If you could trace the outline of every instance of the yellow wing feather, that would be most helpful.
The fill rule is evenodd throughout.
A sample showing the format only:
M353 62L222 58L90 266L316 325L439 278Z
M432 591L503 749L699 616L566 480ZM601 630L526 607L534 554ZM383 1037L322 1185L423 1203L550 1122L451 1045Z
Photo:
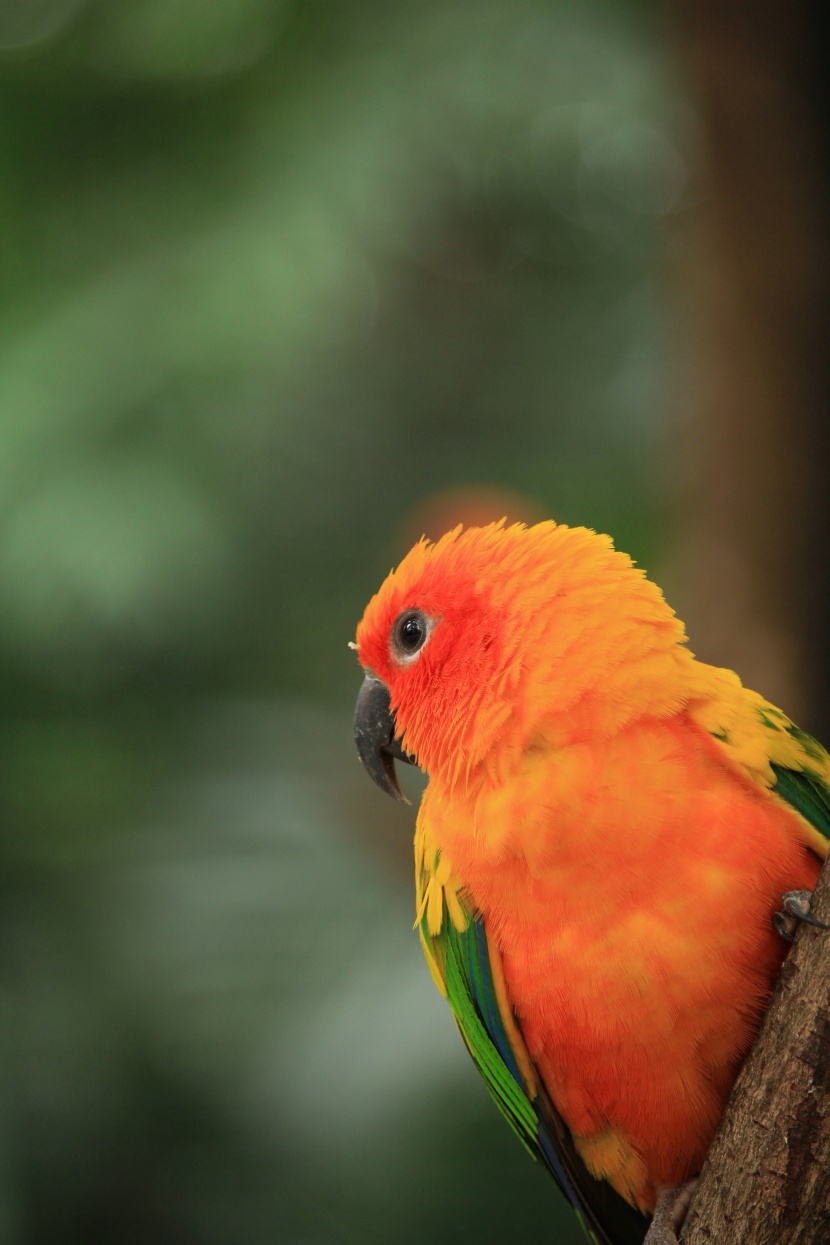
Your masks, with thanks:
M690 661L700 699L691 700L688 710L690 717L717 742L725 762L750 781L769 790L773 799L782 799L773 789L778 781L773 766L814 776L830 790L830 756L814 739L799 730L785 714L757 693L746 688L732 671ZM795 813L805 845L823 860L828 854L828 841L811 823L787 802L782 800Z

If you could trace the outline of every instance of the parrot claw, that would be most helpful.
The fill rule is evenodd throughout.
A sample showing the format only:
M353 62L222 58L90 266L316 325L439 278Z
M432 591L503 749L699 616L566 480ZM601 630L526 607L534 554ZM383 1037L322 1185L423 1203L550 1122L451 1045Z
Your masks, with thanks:
M683 1227L692 1198L699 1180L695 1178L680 1185L659 1186L655 1209L651 1224L642 1245L678 1245L678 1233Z
M775 930L781 938L790 943L794 943L795 940L792 934L788 932L788 926L795 927L792 919L788 917L786 913L777 910L773 915L772 919L772 923Z
M810 910L812 896L812 892L805 890L798 890L785 893L782 897L782 906L785 911L779 911L774 914L772 920L776 932L787 941L792 943L794 939L794 932L799 921L824 930L830 929L828 925L812 915Z

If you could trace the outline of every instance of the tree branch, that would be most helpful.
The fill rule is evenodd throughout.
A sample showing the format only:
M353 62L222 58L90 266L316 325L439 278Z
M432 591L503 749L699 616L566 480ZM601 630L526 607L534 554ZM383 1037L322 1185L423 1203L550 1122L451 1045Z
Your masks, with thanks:
M682 1236L682 1245L825 1245L830 1238L830 933L803 924L797 932L795 945L786 960L756 1042L736 1082L706 1163ZM830 923L830 868L824 868L815 892L812 912Z

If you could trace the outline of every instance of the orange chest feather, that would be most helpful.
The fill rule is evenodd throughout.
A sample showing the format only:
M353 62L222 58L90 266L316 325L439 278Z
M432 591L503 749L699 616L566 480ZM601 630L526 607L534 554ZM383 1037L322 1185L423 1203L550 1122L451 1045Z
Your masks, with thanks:
M695 1170L707 1148L737 1067L751 1040L786 948L770 925L784 890L814 886L820 865L803 845L797 816L766 792L734 777L684 718L634 726L610 741L531 753L514 781L478 794L468 805L446 804L430 792L422 810L434 839L501 952L507 988L531 1056L571 1130L582 1138L620 1137L640 1155L644 1171L597 1169L630 1196L647 1205L654 1183L670 1183Z

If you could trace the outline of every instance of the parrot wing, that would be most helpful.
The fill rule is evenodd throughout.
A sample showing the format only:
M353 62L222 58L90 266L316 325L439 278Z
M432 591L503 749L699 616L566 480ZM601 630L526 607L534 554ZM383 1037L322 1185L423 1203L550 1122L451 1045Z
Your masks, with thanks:
M646 1218L620 1197L606 1181L593 1178L577 1153L572 1137L537 1077L506 995L498 950L489 944L484 922L468 915L446 881L431 889L429 871L421 871L422 914L419 925L426 958L439 989L445 994L468 1050L501 1111L532 1156L548 1168L578 1216L593 1245L642 1245L647 1227ZM439 912L434 895L442 896Z
M772 768L776 776L776 782L772 789L778 795L785 800L822 835L825 840L830 840L830 789L819 774L810 769L796 771L778 766L773 763ZM825 841L823 852L817 852L822 856L826 855L828 845Z
M794 725L785 714L756 693L744 688L733 673L697 664L708 682L709 695L688 706L691 718L711 736L722 760L758 785L766 788L801 815L801 838L805 846L822 860L827 856L830 837L830 755L817 741Z

